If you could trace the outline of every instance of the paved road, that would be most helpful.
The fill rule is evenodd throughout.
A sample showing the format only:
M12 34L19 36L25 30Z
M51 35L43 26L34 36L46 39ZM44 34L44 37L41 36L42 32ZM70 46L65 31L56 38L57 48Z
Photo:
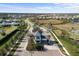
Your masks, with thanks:
M59 49L56 43L55 43L51 45L44 45L44 49L45 47L46 51L36 51L30 52L26 50L26 49L28 42L29 37L27 35L27 34L26 34L22 41L20 45L14 54L16 56L32 56L30 55L35 56L62 56L63 55ZM45 34L49 34L52 35L45 29L41 27L41 29L43 29L43 34L47 35ZM29 30L28 34L30 32L31 34L32 32L31 33L32 28L32 25L34 24L30 24L32 23L28 21L28 22L31 26L31 28ZM51 41L55 41L53 37L51 36Z

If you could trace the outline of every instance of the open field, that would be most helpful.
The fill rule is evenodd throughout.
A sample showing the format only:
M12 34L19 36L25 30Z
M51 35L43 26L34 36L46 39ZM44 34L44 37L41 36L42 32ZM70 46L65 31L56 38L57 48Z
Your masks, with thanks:
M38 22L41 24L45 24L49 23L56 24L60 24L64 22L60 20L55 20L49 19L51 20L39 20Z
M71 24L73 23L66 23L64 24L62 20L54 20L50 19L48 20L35 20L40 24L42 24L46 26L48 23L51 23L53 26L58 28L61 29L68 31L70 31L72 27L73 27L78 30L79 29L79 25L78 27L79 23Z
M61 29L68 31L70 31L72 28L73 27L78 30L79 30L79 24L74 24L68 23L66 24L54 25L53 26L58 28Z
M55 25L54 26L54 27L67 31L69 33L70 37L76 40L79 40L79 33L74 33L72 32L71 31L73 26L75 30L76 29L75 32L77 31L76 30L79 30L79 24L73 24L69 23L67 24Z
M75 40L79 40L79 33L74 33L70 32L69 34L71 35L69 36Z
M54 30L55 32L56 34L57 32L57 36L60 36L62 32L63 31L58 30Z
M79 23L71 24L73 23L68 23L62 24L63 21L59 20L39 20L39 23L45 25L43 26L48 26L48 23L52 23L53 27L57 28L61 30L64 30L69 33L71 38L75 39L79 39L79 34L75 34L71 32L73 26L75 28L73 29L79 30ZM57 29L56 31L58 31ZM60 30L59 32L61 32ZM59 33L59 35L60 35L60 34Z

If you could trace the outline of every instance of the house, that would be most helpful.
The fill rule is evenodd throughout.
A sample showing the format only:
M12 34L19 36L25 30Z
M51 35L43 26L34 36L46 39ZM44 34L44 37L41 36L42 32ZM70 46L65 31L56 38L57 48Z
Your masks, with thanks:
M14 19L15 20L4 20L0 21L0 24L3 26L12 26L10 25L16 26L20 25L19 21Z
M77 18L73 18L72 21L72 23L79 23L79 19Z
M12 23L11 24L16 26L20 25L20 22L17 20L12 20Z
M47 41L47 36L48 34L47 33L42 31L42 29L37 30L39 31L34 32L35 40L35 41L40 43L46 41Z
M35 39L37 42L41 42L42 38L41 37L42 34L38 31L36 32L35 33Z

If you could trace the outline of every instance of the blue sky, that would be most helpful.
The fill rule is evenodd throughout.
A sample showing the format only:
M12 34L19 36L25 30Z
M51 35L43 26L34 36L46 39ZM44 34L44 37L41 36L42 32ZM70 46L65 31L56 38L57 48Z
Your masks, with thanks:
M0 13L79 13L79 3L0 3Z

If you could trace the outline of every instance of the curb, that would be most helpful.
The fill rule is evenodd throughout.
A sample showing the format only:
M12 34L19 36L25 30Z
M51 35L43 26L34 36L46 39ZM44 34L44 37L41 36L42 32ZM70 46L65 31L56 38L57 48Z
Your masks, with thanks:
M68 56L70 56L70 54L69 53L63 45L55 34L55 32L54 34L51 30L51 32L57 40L62 47L64 51L65 51Z

